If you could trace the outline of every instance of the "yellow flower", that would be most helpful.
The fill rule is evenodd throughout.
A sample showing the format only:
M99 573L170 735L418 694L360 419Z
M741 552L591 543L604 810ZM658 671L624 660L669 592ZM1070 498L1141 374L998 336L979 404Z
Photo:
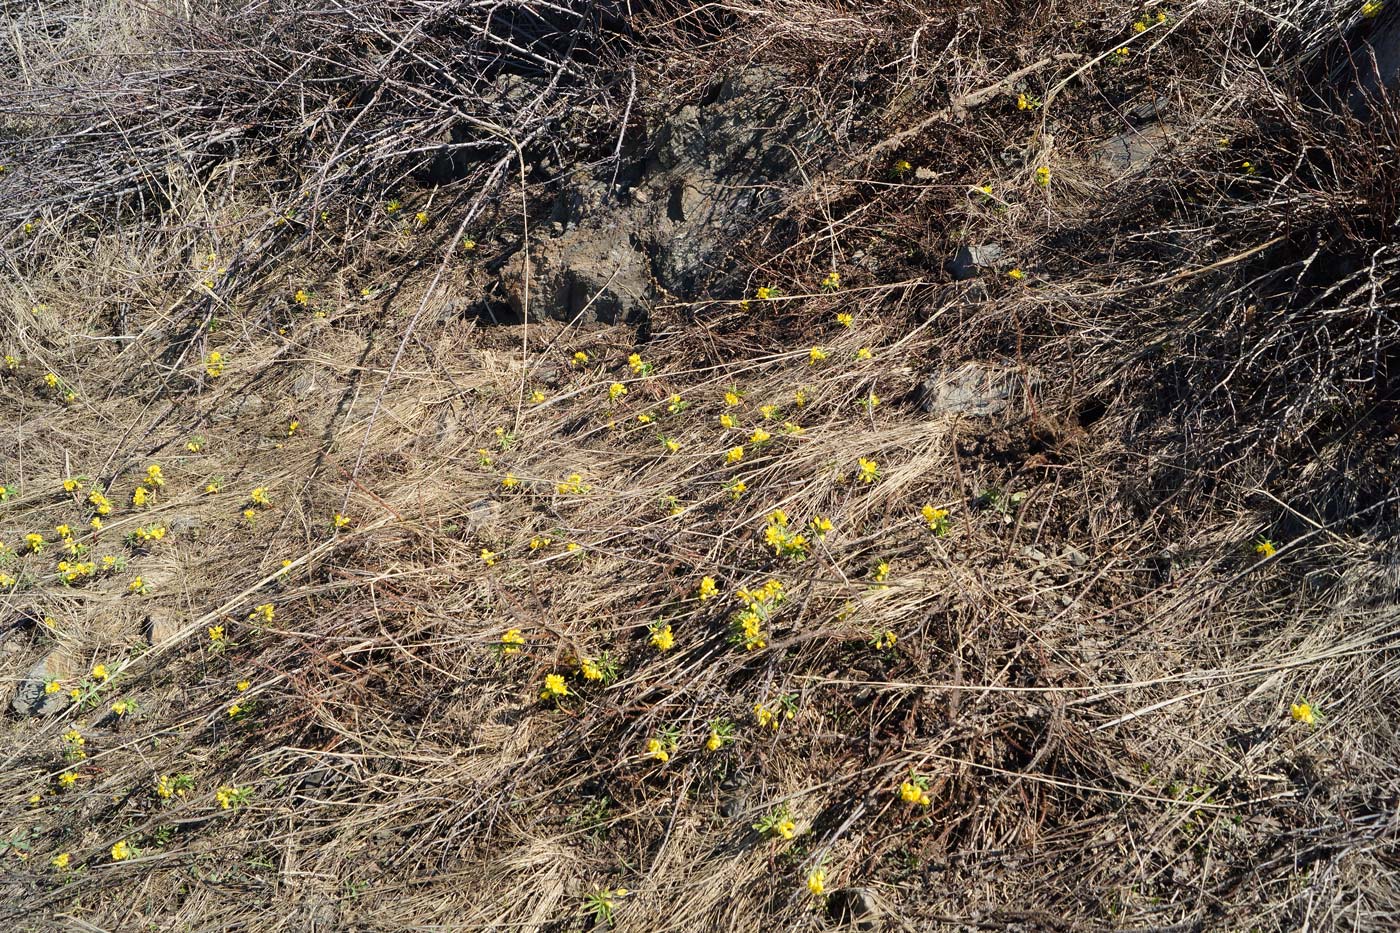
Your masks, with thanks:
M614 382L609 387L608 391L609 401L615 401L627 393L628 391L626 386L619 382Z
M1292 704L1290 711L1293 720L1311 726L1316 726L1316 714L1312 705L1306 701L1301 700Z
M217 378L223 374L225 366L224 356L218 351L211 351L208 355L205 361L205 366L207 375L212 378Z
M268 495L265 487L255 487L250 491L249 498L253 504L268 507L272 504Z
M718 594L718 588L715 580L709 576L705 576L699 585L697 595L702 602Z
M63 852L51 858L50 862L53 867L62 870L66 870L69 866L71 859L70 853Z
M25 544L29 551L36 554L42 552L44 543L44 539L42 535L37 533L29 533L24 536Z
M293 299L296 304L304 306L308 304L310 295L303 289L298 289L294 294Z
M1051 178L1051 169L1047 166L1041 166L1036 169L1035 175L1036 183L1043 188L1048 188Z
M726 457L726 463L733 464L739 462L744 458L744 446L736 446L728 450Z
M577 366L581 366L589 361L589 357L587 353L583 351L578 351L573 354L572 361L572 365Z
M55 527L55 533L62 538L67 538L72 536L72 531L70 526L66 524L60 524Z
M775 287L765 286L756 288L755 297L760 300L768 300L777 297L779 293Z
M738 423L736 419L727 413L724 413L719 416L719 422L722 428L731 429L736 428Z
M908 160L900 159L893 164L893 170L898 175L902 175L906 174L912 169L912 165Z
M565 550L571 553L579 551L582 546L574 542L568 542L565 546Z
M731 484L726 488L730 498L736 502L747 490L747 484L742 480L737 480Z
M332 524L335 529L339 529L347 527L351 524L351 520L347 517L340 513L334 513L332 519Z
M887 579L890 569L889 563L881 558L875 565L873 569L872 578L877 582L883 582Z
M145 483L155 489L164 486L163 472L160 466L156 464L151 464L147 469L146 473L147 477Z
M651 644L659 651L664 652L670 650L674 645L674 636L670 624L666 625L658 629L653 630L650 640Z
M904 781L901 785L899 791L901 799L905 802L912 803L927 807L931 805L931 800L926 791L916 783L909 781Z
M131 702L127 700L119 700L111 705L111 711L120 717L126 715L132 708Z
M147 505L149 497L146 487L142 486L135 489L132 496L132 504L136 507L143 507Z
M286 433L289 437L295 434L300 425L299 420L293 419L288 424Z
M1363 4L1360 11L1363 18L1372 19L1379 15L1384 6L1383 0L1370 0Z
M795 837L796 823L790 818L784 818L774 826L775 832L785 840L791 840Z
M567 696L569 692L567 685L562 675L556 674L548 674L545 679L545 685L541 695L541 699L549 699Z
M817 516L812 519L809 524L812 531L817 538L822 539L831 531L833 527L832 523L828 518Z
M1139 34L1145 32L1148 25L1140 20L1133 23L1133 32Z
M275 616L275 606L269 603L256 606L252 612L250 612L248 618L252 620L260 618L264 623L271 623Z
M81 490L82 486L81 481L71 478L64 480L63 487L65 491L71 493Z
M1269 539L1263 539L1255 545L1254 549L1255 553L1264 558L1270 558L1275 555L1277 548Z
M585 658L580 661L580 672L585 679L591 681L603 680L603 673L594 660Z
M101 518L94 516L89 522L89 527L94 531L99 531L102 529L103 525Z
M216 482L211 482L206 485L204 490L206 494L214 494L220 491L220 485Z
M53 373L49 373L45 375L44 380L47 387L51 389L56 389L60 382L59 377Z
M547 396L542 390L536 389L531 394L530 401L535 404L539 404L544 402L547 400Z
M762 428L757 428L750 437L750 443L757 445L761 445L771 439L771 434Z
M251 524L255 521L257 513L253 508L246 508L242 514L246 521Z
M498 555L494 552L488 549L483 548L480 553L481 559L486 566L494 566L497 561Z
M1022 281L1025 277L1025 273L1019 268L1013 268L1006 273L1010 279L1014 281Z
M661 741L656 738L652 738L647 741L646 750L647 756L664 764L669 761L670 755L665 749Z
M111 847L110 853L113 861L122 861L130 858L133 854L131 848L126 840L120 840Z
M828 358L826 351L819 347L812 347L809 352L809 365L813 365Z
M897 640L896 634L893 631L887 630L877 637L874 643L874 647L878 650L887 650L893 647Z
M931 504L925 504L922 508L920 514L930 529L941 535L947 530L948 511L934 508Z
M628 365L632 373L641 374L646 365L638 353L633 353L628 358Z
M475 241L469 238L463 240L462 247L463 250L469 252L475 250L477 245Z
M807 877L806 884L809 891L814 897L820 897L824 895L825 891L825 883L826 873L824 869L820 868L815 868Z
M240 692L244 692L248 690L252 684L247 679L236 682L236 689Z
M98 663L91 670L91 677L99 682L106 681L109 677L109 672L104 664Z
M235 718L244 710L239 704L235 703L228 707L226 712L229 718Z
M415 222L420 226L426 225L428 221L429 217L428 213L425 211L418 211L415 215Z
M517 628L513 628L506 631L501 637L500 642L503 655L510 655L519 653L522 646L526 643L521 631Z
M45 695L51 695L60 692L62 689L62 685L60 681L56 679L53 679L46 682L45 687Z
M841 274L837 271L833 270L821 281L821 288L826 291L834 291L839 289L841 285Z
M731 389L725 392L724 397L725 404L732 407L741 404L741 396L735 390Z
M69 771L60 775L59 780L60 786L65 789L71 789L76 783L79 777L75 772Z
M861 482L868 484L872 483L879 477L879 471L878 464L874 459L858 458L858 464L859 468L858 477Z
M514 489L520 485L520 481L511 473L507 473L503 478L501 482L501 486L506 489Z
M663 442L663 446L668 453L677 453L681 447L680 442L672 438L666 438Z
M854 318L852 314L843 312L836 315L836 319L839 325L849 328L853 325Z
M216 643L222 641L225 633L222 625L210 626L207 631L210 641Z
M528 545L532 551L546 547L552 543L552 539L548 537L533 537Z
M724 743L723 737L716 731L712 730L705 744L705 748L709 751L713 752L721 748Z

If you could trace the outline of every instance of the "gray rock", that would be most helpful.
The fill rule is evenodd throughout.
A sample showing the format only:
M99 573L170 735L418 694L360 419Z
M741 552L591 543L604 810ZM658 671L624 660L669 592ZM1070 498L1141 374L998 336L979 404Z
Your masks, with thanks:
M291 394L296 398L300 400L308 398L315 390L317 386L316 380L313 374L308 373L300 376L295 380L291 388Z
M501 283L515 315L536 320L551 318L556 320L612 323L637 321L644 316L648 302L654 297L645 256L634 248L623 231L578 227L558 237L536 243L529 252L528 309L525 278L526 256L518 253L502 270Z
M1023 548L1022 552L1028 559L1042 563L1046 562L1049 558L1044 552L1033 546L1028 545Z
M871 933L882 930L884 925L883 916L884 912L874 892L867 888L859 887L834 890L827 899L826 909L831 920L850 929Z
M213 417L216 422L227 422L247 418L255 417L265 412L268 406L261 396L254 394L239 394L222 404L214 413Z
M181 515L170 519L167 527L171 535L178 537L195 537L203 526L202 520L195 516Z
M152 610L145 623L145 633L148 643L154 647L174 640L178 636L182 626L181 621L177 616L166 610L158 608Z
M813 118L785 74L770 68L747 68L724 80L711 103L685 106L650 129L651 148L630 154L633 168L614 191L611 167L604 166L596 175L573 173L555 202L550 226L530 242L529 316L535 318L596 320L609 323L641 320L659 293L692 299L702 288L737 285L723 254L752 225L766 221L781 207L783 190L803 183L793 152L816 152L828 138L828 130ZM525 256L521 252L502 267L499 283L517 317L525 312Z
M479 499L468 505L464 520L468 531L475 533L490 533L498 527L502 511L501 504L495 500L487 499Z
M964 280L976 277L990 271L995 271L997 264L1004 254L1002 247L996 243L968 245L961 246L947 264L948 271L956 280Z
M1062 555L1067 562L1073 567L1077 569L1081 569L1089 563L1088 557L1072 545L1066 545L1062 551Z
M70 701L65 692L49 694L45 692L46 683L50 678L71 676L72 667L65 656L56 647L44 658L34 664L20 684L12 701L12 709L20 717L51 715L67 707Z
M1004 410L1015 395L1022 381L1022 375L1016 368L975 362L967 362L956 367L937 370L923 381L919 393L921 409L930 414L961 413L978 416L988 416Z

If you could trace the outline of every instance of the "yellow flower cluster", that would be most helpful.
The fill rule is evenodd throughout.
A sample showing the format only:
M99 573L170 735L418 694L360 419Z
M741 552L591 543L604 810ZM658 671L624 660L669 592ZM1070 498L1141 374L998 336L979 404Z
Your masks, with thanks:
M931 805L931 800L922 781L903 781L899 789L901 801L927 807Z
M766 647L767 639L765 628L777 608L785 599L784 587L777 579L771 579L757 590L739 589L736 595L745 607L734 615L732 622L733 632L730 639L737 644L742 644L746 652Z
M768 516L764 534L764 542L772 548L775 556L788 557L796 561L804 560L807 555L808 539L800 533L788 530L788 517L782 509L777 509Z
M930 530L940 536L947 533L949 514L947 510L934 508L931 504L925 504L922 508L920 514Z
M500 648L502 655L509 655L518 654L525 644L525 640L519 628L513 628L508 630L501 636L500 643Z
M541 694L541 699L547 700L560 698L569 695L567 684L563 676L558 674L547 674L545 680L544 688Z

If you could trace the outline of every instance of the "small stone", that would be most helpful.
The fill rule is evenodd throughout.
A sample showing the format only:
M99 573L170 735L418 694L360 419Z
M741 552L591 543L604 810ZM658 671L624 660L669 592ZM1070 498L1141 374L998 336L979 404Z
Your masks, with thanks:
M968 245L961 246L947 264L948 271L956 280L964 280L976 277L989 270L994 270L1003 253L1002 247L996 243Z
M1073 567L1077 569L1081 569L1089 563L1089 559L1079 550L1071 545L1066 545L1062 552L1063 558Z
M1023 548L1022 552L1024 556L1036 562L1043 563L1047 561L1048 557L1044 552L1033 546L1028 545Z
M171 519L168 524L168 532L177 537L195 537L203 524L201 519L193 516L181 515Z
M181 629L181 622L174 614L160 609L152 611L144 625L147 641L151 646L156 646L173 641L178 637Z
M63 678L72 675L72 663L55 647L47 656L39 661L28 671L20 685L12 702L12 708L19 717L38 716L47 716L66 708L70 703L65 691L49 694L45 692L46 681L53 678Z
M1024 377L1016 368L976 362L968 362L953 368L936 370L923 381L919 391L921 408L929 414L950 413L962 413L975 416L987 416L1002 411L1008 406L1023 378L1033 383L1035 379L1033 374Z
M865 933L875 933L883 928L882 912L872 891L866 888L855 887L839 889L831 893L827 900L827 911L830 918L835 922Z
M291 388L291 394L296 398L300 400L308 397L313 393L316 388L316 382L315 377L311 374L304 374L296 379Z
M481 499L473 502L467 506L465 521L468 531L476 533L489 532L495 529L500 520L502 509L500 503L490 499Z
M256 417L263 413L267 407L263 398L255 394L240 395L231 399L219 407L214 414L214 420L223 422Z

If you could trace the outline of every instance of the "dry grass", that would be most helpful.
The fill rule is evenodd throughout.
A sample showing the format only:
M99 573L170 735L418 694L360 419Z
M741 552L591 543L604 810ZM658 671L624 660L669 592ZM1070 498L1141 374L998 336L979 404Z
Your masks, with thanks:
M78 3L25 12L5 53L24 85L2 119L0 349L16 360L0 377L7 589L0 596L0 673L5 703L40 659L83 699L48 717L7 719L0 734L0 918L17 929L813 930L839 927L851 892L878 908L884 929L1392 929L1400 912L1396 867L1395 348L1391 285L1397 180L1393 110L1354 120L1299 104L1306 68L1332 33L1318 9L1274 9L1275 43L1256 40L1264 16L1221 3L1179 6L1111 62L1141 10L990 7L977 13L809 1L752 8L659 6L570 35L568 5L522 4L508 28L467 3L275 12L252 6L193 24L179 8L121 17ZM837 132L699 296L659 302L644 328L558 321L489 325L495 271L548 212L555 167L587 160L606 176L615 147L748 62L783 63L811 87L808 105ZM1010 408L990 418L924 411L919 387L930 372L975 359L1019 375ZM1133 106L1169 98L1171 138L1141 174L1115 176L1094 153ZM940 268L958 244L993 240L1008 250L980 300ZM740 591L775 579L786 592L755 651L733 641ZM480 160L436 187L419 174L456 116ZM123 570L63 586L60 522L93 558L123 557ZM774 555L763 534L779 508L794 532L830 520L801 561ZM489 76L499 55L548 89L524 110ZM147 508L131 502L152 463L165 479ZM91 488L113 501L101 531L88 531ZM624 888L608 921L589 909L589 895ZM782 811L796 824L790 841L753 825ZM900 782L918 777L929 804L902 802ZM159 776L189 776L186 794L158 795ZM540 699L548 674L565 677L567 698ZM165 537L138 547L126 535L158 523ZM949 512L941 535L920 514L925 503ZM1320 712L1312 727L1289 716L1303 698ZM829 896L812 897L804 881L820 866ZM650 632L667 624L676 644L658 651ZM272 500L243 517L255 486ZM163 98L172 121L147 121ZM225 809L220 789L249 790Z

